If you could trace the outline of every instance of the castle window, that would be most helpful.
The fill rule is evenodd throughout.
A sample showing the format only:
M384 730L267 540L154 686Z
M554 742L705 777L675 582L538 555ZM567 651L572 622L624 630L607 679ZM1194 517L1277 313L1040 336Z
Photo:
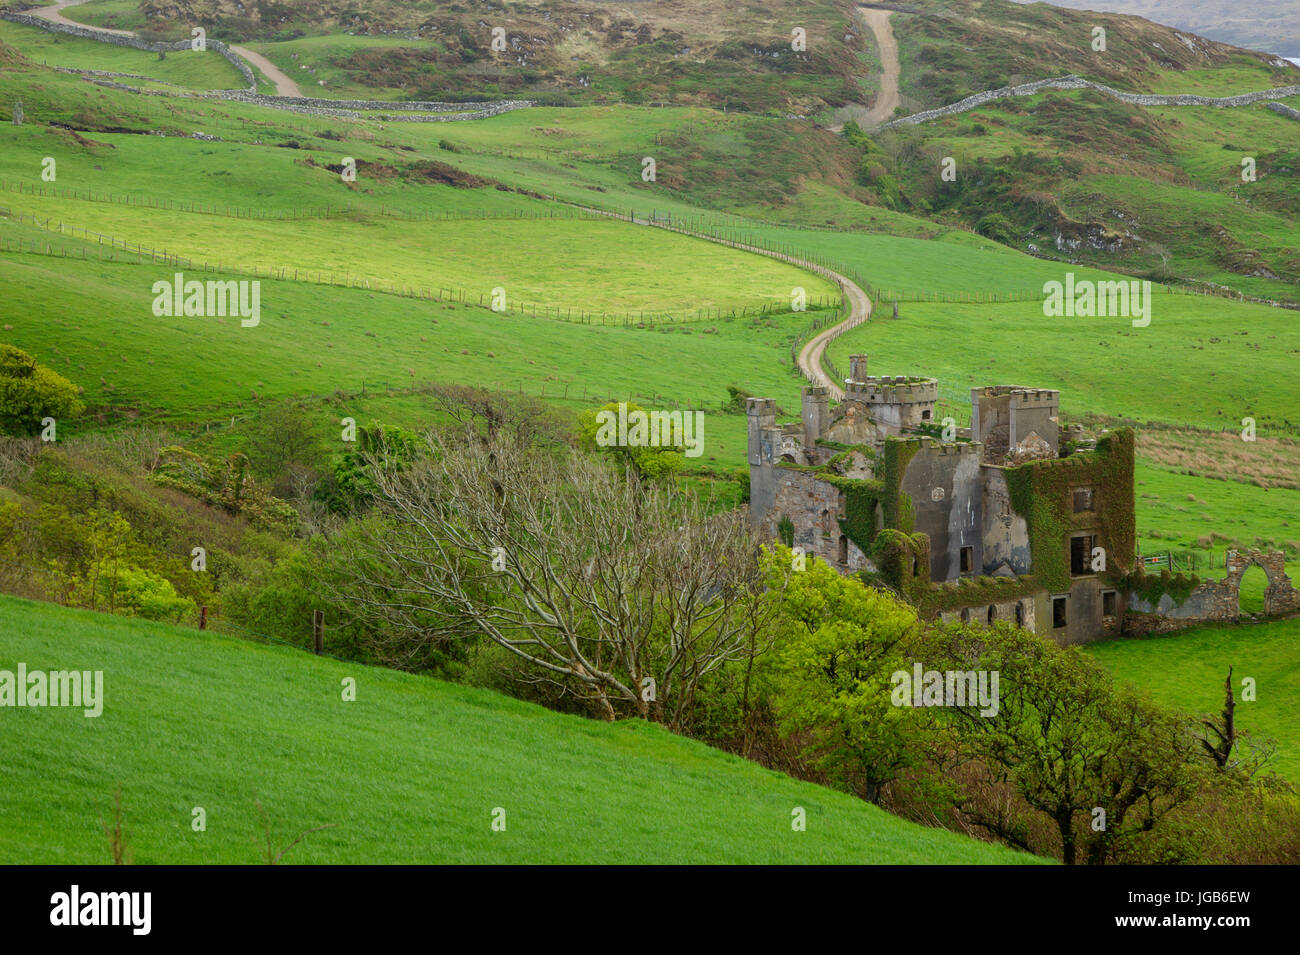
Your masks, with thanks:
M1092 552L1095 544L1095 535L1078 535L1071 538L1070 544L1071 560L1071 574L1077 576L1091 573Z
M966 574L973 572L973 546L960 547L960 554L959 561L960 573Z
M844 535L840 535L838 545L838 559L840 564L847 564L848 556L848 538Z
M1066 627L1067 623L1067 596L1052 597L1053 627L1057 629Z
M996 621L996 609L994 605L990 605L987 610L987 623L991 625Z
M931 420L932 414L930 410L923 410L921 414L921 418L926 421Z
M1019 601L1015 604L1014 614L1015 624L1019 627L1024 625L1024 611L1023 602Z
M912 577L919 577L919 559L914 556L912 563Z
M1073 490L1073 509L1074 513L1091 512L1095 510L1095 497L1093 488L1081 488Z
M825 539L831 537L831 528L829 515L829 511L824 509L821 514L821 520L822 534Z
M1117 595L1115 591L1102 591L1103 616L1112 617L1116 615L1117 605Z
M969 608L964 608L961 612L961 618L962 622L970 622L970 612Z

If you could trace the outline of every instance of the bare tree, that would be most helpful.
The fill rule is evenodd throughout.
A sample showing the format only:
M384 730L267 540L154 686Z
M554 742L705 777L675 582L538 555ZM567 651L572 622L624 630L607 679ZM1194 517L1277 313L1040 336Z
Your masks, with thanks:
M428 435L428 454L402 469L375 464L376 514L356 533L336 540L338 564L348 569L335 585L367 621L372 649L383 655L417 654L426 643L469 633L482 635L524 660L533 679L557 683L591 703L606 720L628 712L678 728L689 715L700 682L723 666L767 649L765 621L771 601L764 599L758 547L742 510L712 514L706 501L664 486L644 484L632 474L571 450L537 450L511 428L487 434L470 426L462 432Z

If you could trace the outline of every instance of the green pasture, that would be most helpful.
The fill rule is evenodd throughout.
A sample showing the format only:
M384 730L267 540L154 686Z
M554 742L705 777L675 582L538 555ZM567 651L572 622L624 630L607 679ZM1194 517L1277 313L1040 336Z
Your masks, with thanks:
M887 309L878 309L877 317L834 341L828 351L838 368L847 369L850 353L870 354L873 375L929 375L938 379L942 398L969 405L969 389L974 386L1011 384L1061 389L1061 411L1069 417L1098 412L1139 422L1162 421L1218 428L1238 425L1244 416L1255 417L1260 434L1292 434L1300 415L1300 392L1276 386L1290 377L1300 343L1300 330L1291 311L1197 295L1169 293L1154 285L1150 326L1134 328L1130 318L1045 317L1041 300L993 305L905 303L895 321ZM1067 266L1057 266L1056 280L1064 281Z
M782 315L650 328L593 326L539 318L500 315L483 308L424 301L370 291L262 279L260 326L245 329L236 318L158 318L152 313L152 282L172 275L170 267L10 253L0 255L0 340L16 345L84 387L90 404L128 408L181 421L206 420L256 407L256 401L298 394L332 395L336 391L400 389L424 382L459 382L572 400L641 397L714 408L727 398L727 384L776 399L797 414L799 381L790 371L789 340L809 322L809 315ZM705 463L744 464L744 416L709 416Z
M804 288L810 299L837 305L838 288L825 279L776 260L665 231L609 219L588 220L560 219L417 220L361 215L340 218L279 220L217 218L191 212L25 194L8 194L3 199L11 212L105 235L214 266L243 270L287 269L304 277L353 275L379 287L457 289L490 303L494 288L505 289L506 311L529 304L583 311L695 317L710 310L750 308L789 310L793 288Z
M139 74L182 87L198 90L244 88L246 83L239 71L224 57L213 50L198 52L189 50L168 52L163 55L0 20L0 40L13 46L34 63L48 66Z
M107 863L112 859L100 823L111 816L114 790L120 787L134 863L258 863L263 828L258 802L270 818L276 852L308 828L333 826L310 834L284 858L288 863L1011 863L1039 861L1030 856L898 819L849 795L803 783L641 722L602 723L561 715L490 692L194 631L0 597L0 669L103 671L104 712L93 719L72 708L0 708L0 765L7 767L0 795L0 856L10 863ZM791 831L795 808L806 812L807 831ZM492 831L493 812L504 808L505 831ZM196 806L205 810L205 831L192 828ZM355 681L355 701L343 701L344 680Z
M1194 714L1218 714L1224 707L1224 681L1232 665L1236 699L1235 719L1239 728L1277 741L1277 753L1267 767L1293 782L1300 782L1300 739L1295 731L1300 722L1300 664L1295 651L1300 638L1300 619L1234 626L1203 626L1171 634L1144 638L1123 638L1089 645L1084 651L1104 664L1117 679L1134 684L1150 692L1157 700ZM1241 680L1248 678L1255 682L1256 698L1253 702L1243 700ZM1263 577L1263 572L1255 567L1250 573Z

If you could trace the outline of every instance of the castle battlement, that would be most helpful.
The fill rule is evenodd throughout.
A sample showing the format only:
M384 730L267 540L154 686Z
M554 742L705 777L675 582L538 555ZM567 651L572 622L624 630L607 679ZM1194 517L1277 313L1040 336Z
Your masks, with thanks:
M890 404L901 404L936 403L938 399L938 383L933 379L896 377L872 377L862 380L846 379L846 396L873 403Z
M1017 407L1024 409L1043 407L1053 407L1059 404L1059 390L1023 387L1019 386L989 386L972 389L972 399L1002 397L1009 397Z
M919 436L921 450L933 450L943 455L970 456L980 459L983 453L983 445L978 442L944 442L930 436Z

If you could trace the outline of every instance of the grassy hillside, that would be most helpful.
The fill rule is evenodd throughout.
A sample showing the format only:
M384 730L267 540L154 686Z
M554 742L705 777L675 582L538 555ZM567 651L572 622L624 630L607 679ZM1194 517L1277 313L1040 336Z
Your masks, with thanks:
M239 72L227 59L214 50L195 52L190 50L169 52L163 55L44 30L0 20L0 41L19 47L31 62L48 66L135 74L189 89L243 89L247 84Z
M1015 863L1035 860L1008 850L904 822L849 796L791 779L643 723L602 724L556 714L488 692L178 629L0 597L0 625L7 635L0 653L0 669L102 669L106 704L98 719L70 709L4 709L0 749L6 784L0 790L0 853L8 862L88 863L109 861L108 847L98 824L110 814L113 789L120 784L136 863L249 863L258 861L256 797L270 815L277 847L314 825L338 827L311 834L286 859L297 863ZM790 830L795 806L807 810L807 832ZM194 806L207 811L207 832L190 829ZM506 832L491 831L492 810L506 809ZM356 680L356 701L342 702L341 680Z
M1149 690L1157 700L1194 713L1219 713L1224 703L1223 683L1230 665L1234 667L1233 674L1238 703L1235 714L1238 727L1278 741L1277 757L1268 766L1291 781L1300 781L1300 743L1294 731L1300 719L1300 668L1294 651L1300 635L1300 619L1237 627L1221 626L1199 627L1169 635L1140 639L1121 639L1088 646L1085 651L1100 661L1118 678ZM1241 697L1243 677L1255 680L1258 700L1246 703Z

